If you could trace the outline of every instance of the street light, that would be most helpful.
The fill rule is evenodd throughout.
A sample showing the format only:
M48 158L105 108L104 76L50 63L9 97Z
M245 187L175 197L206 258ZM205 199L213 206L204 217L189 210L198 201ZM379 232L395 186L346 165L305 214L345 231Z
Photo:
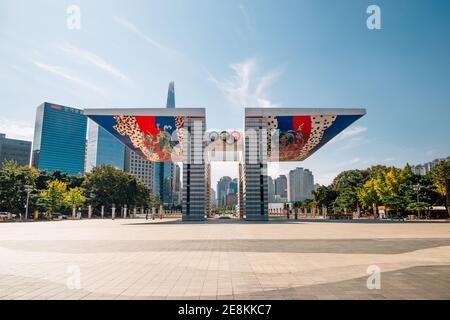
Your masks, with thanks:
M421 188L420 184L415 184L414 186L413 184L413 189L417 194L417 202L419 202L419 192Z
M416 192L417 196L417 204L418 216L420 219L420 210L418 205L419 203L419 192L421 188L420 184L417 184L413 185L413 190Z
M33 187L29 185L25 185L24 188L25 192L27 193L26 208L25 217L25 221L28 220L28 216L29 202L30 193L33 191Z

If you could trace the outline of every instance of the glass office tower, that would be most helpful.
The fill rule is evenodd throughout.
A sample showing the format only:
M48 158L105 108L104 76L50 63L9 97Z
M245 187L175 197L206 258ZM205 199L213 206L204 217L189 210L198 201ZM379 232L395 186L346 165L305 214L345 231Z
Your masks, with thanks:
M155 192L159 193L160 198L165 205L179 204L176 194L174 197L174 188L176 184L175 180L176 178L176 172L177 168L175 163L167 162L159 162L155 163L154 190ZM170 109L175 108L175 91L174 82L170 82L169 84L166 107Z
M85 172L91 172L94 167L102 165L110 165L120 170L124 170L125 154L125 146L117 139L107 131L92 121L89 121L88 139L86 153L86 165Z
M58 170L73 175L82 175L84 172L87 120L81 110L49 103L44 103L37 108L33 145L32 160L32 166L42 170L53 171Z

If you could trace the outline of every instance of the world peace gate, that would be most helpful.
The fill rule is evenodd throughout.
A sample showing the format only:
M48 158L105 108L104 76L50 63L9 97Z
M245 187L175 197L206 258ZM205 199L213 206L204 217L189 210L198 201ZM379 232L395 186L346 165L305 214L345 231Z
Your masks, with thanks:
M207 131L206 122L206 110L202 108L145 108L143 109L85 109L84 114L119 140L126 146L141 156L144 160L154 162L183 162L183 180L182 207L183 221L202 221L210 210L211 163L215 161L233 161L239 163L238 210L241 218L251 221L268 221L268 185L267 166L269 162L303 161L357 120L366 114L366 109L280 108L245 108L244 127L242 131L223 132Z

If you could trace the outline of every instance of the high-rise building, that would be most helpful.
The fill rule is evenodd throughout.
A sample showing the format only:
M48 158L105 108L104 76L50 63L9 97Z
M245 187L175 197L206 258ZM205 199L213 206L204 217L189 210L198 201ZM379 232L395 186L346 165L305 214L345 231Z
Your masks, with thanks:
M215 208L217 206L216 199L216 193L214 189L212 188L210 188L210 206L211 208Z
M174 82L170 82L169 85L167 100L166 108L175 108L175 91Z
M230 184L232 180L229 176L224 176L218 181L217 186L217 193L218 207L222 207L226 205L226 195L229 194Z
M417 175L425 175L429 173L435 166L441 162L446 160L450 160L450 157L446 157L448 158L436 159L434 160L426 163L412 166L411 167L412 172Z
M274 203L275 201L275 184L273 179L271 178L273 177L268 176L268 189L269 203Z
M174 168L173 185L173 199L172 203L175 205L180 205L181 203L182 197L182 193L181 179L182 181L181 169L180 165L176 164L174 164Z
M44 103L37 108L32 154L32 166L42 170L53 171L58 170L73 175L82 175L84 172L85 154L87 119L81 110L77 109L49 103Z
M236 206L238 202L238 194L236 193L230 193L225 196L225 206Z
M125 147L121 142L108 132L90 119L88 127L88 138L86 150L86 161L85 172L91 172L94 167L102 165L110 165L120 170L124 170L125 160Z
M302 168L297 168L289 172L288 186L289 184L288 193L288 200L291 202L303 201L307 199L312 199L313 195L312 193L314 189L314 178L312 173L310 170Z
M236 178L231 181L230 182L229 187L227 193L228 194L233 194L238 193L238 179Z
M26 141L6 138L5 134L0 133L0 167L4 161L8 160L12 160L16 161L19 165L24 166L28 166L30 162L31 148L31 141Z
M160 198L165 205L170 205L175 204L175 200L177 200L177 204L179 204L179 198L175 195L174 194L174 181L176 169L176 164L171 162L156 162L154 165L154 175L153 190L159 194ZM175 91L174 82L170 82L168 92L166 108L171 109L175 108Z
M125 162L124 167L125 171L132 174L137 178L142 181L143 184L152 191L156 192L154 188L155 172L155 163L153 162L146 161L140 157L137 153L125 147Z
M287 177L284 175L280 175L279 177L275 179L275 195L277 195L282 199L287 199Z

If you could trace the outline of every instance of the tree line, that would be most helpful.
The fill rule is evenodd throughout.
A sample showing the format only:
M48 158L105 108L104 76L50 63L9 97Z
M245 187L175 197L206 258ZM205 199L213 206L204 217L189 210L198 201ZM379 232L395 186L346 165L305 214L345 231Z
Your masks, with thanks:
M330 210L344 210L355 211L359 208L363 212L377 213L382 205L392 213L401 215L413 212L427 211L433 206L445 206L448 213L449 209L446 200L446 179L450 179L450 159L438 163L427 175L417 175L412 172L411 168L408 164L403 168L380 166L374 166L364 170L348 170L338 174L330 185L318 187L313 193L314 199L294 204L298 207L326 207Z
M98 166L84 176L74 176L58 171L49 172L18 165L16 161L5 161L0 168L0 212L10 212L14 214L19 214L24 212L27 197L26 186L33 187L29 199L29 212L37 211L49 214L58 212L67 213L73 208L79 208L90 204L94 210L99 210L103 205L108 211L114 204L118 209L125 206L143 208L159 207L161 202L158 195L144 186L142 182L133 175L122 171L111 166Z

